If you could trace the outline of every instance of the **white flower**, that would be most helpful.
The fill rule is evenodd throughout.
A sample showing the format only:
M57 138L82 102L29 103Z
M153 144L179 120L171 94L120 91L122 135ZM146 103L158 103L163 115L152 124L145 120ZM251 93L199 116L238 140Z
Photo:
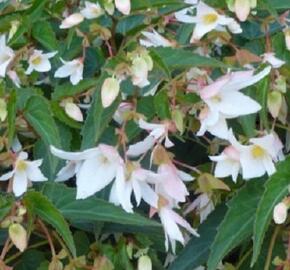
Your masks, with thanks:
M207 193L203 193L199 195L198 196L187 208L184 213L186 215L195 209L199 212L200 218L200 223L202 223L206 220L208 216L215 208L213 203L211 199L208 195Z
M196 24L191 40L193 42L200 39L207 33L222 26L226 26L233 23L233 19L222 15L219 15L214 9L200 1L196 7L196 16L187 15L187 12L193 10L191 8L184 9L174 14L177 20L186 23L194 23ZM234 29L236 34L242 32L241 28L238 29L236 25L234 28L233 29L233 25L230 30Z
M286 221L288 213L288 209L287 205L283 202L279 202L274 208L273 215L274 222L277 224L282 224Z
M83 64L83 60L79 58L80 59L76 59L67 62L63 60L60 61L62 61L64 65L56 70L55 75L53 75L57 78L61 78L70 77L70 80L73 85L77 85L83 78L83 70L84 66Z
M253 138L248 141L252 144L245 146L241 146L239 150L240 152L240 158L242 173L244 179L249 179L258 177L262 176L267 172L268 175L272 175L276 171L274 163L278 161L283 146L279 139L276 135L270 134L259 138Z
M169 248L169 242L170 242L172 249L173 253L175 253L176 241L177 241L184 245L185 244L185 240L179 227L180 226L187 230L190 233L196 236L199 236L197 232L192 228L188 222L179 215L172 210L168 205L163 206L161 202L161 205L158 210L158 213L162 224L164 229L165 237L165 246L167 251Z
M149 47L160 47L158 46L167 47L172 47L173 45L174 44L162 36L156 31L153 28L152 32L144 31L143 30L142 34L145 38L144 39L140 39L140 43L142 46Z
M114 114L113 118L120 126L126 119L126 117L129 112L133 109L133 104L132 104L128 102L121 102L118 108Z
M170 123L158 124L154 124L146 122L142 119L140 119L139 122L139 127L148 131L150 131L149 135L142 141L132 145L130 145L128 151L127 150L127 155L132 156L138 156L146 152L152 148L155 144L155 143L159 142L161 143L164 139L165 141L165 146L168 148L173 146L174 145L170 140L168 137L168 132L171 126Z
M131 196L133 192L138 207L142 199L149 205L157 209L158 199L158 195L154 191L150 185L151 184L155 184L157 180L157 175L149 170L142 169L138 164L129 162L123 166L119 166L117 171L116 178L112 187L110 195L110 202L111 202L117 205L121 205L124 210L128 212L133 212L133 206L131 202Z
M97 148L93 148L80 152L72 153L74 152L66 152L51 146L51 152L58 157L69 161L65 167L58 173L58 181L63 180L64 181L70 178L74 175L76 175L77 194L77 199L84 199L96 193L112 182L112 180L116 177L117 173L120 174L120 169L123 165L123 162L116 149L108 145L101 144Z
M92 19L97 18L104 14L104 12L99 3L95 3L97 4L87 1L85 1L85 8L84 8L79 12L87 19Z
M60 29L66 29L70 28L79 24L84 20L84 16L80 13L74 13L67 17L61 22Z
M266 53L262 55L263 59L263 63L269 63L274 68L279 68L286 63L284 62L286 61L284 61L280 59L275 56L275 53L271 53L273 52L269 53Z
M13 182L12 187L14 193L17 197L23 195L21 194L25 193L30 183L30 181L39 182L46 181L47 179L41 172L39 168L42 164L42 160L29 161L28 158L28 154L25 152L20 152L15 162L13 170L5 174L0 177L0 181L5 181L11 179L9 178L13 178Z
M115 0L115 5L118 10L125 15L129 15L131 10L131 0Z
M206 107L201 112L199 116L201 123L201 127L197 134L198 136L202 136L207 131L211 132L214 135L227 140L228 132L227 124L225 119L235 118L239 116L254 113L260 110L261 107L256 101L238 91L253 84L254 84L269 74L271 67L267 67L257 74L253 75L254 71L243 71L230 73L220 78L213 83L205 87L200 92L201 99L206 103Z
M235 138L232 132L230 130L228 138L231 143L231 145L226 147L223 151L219 156L210 156L210 160L217 162L215 169L214 176L220 178L231 176L233 181L236 182L239 173L241 168L240 159L240 154L239 150L241 146L237 140Z
M148 73L151 69L152 71L152 66L150 66L144 57L138 56L133 59L131 68L132 80L133 85L135 85L141 88L142 88L150 84L150 83L148 80Z
M27 74L31 74L34 70L38 72L48 72L50 69L51 71L51 65L49 59L53 57L57 54L57 52L53 52L45 54L40 50L34 50L32 55L29 58L28 63L29 61L29 66L25 73Z
M170 202L171 205L177 206L179 202L186 202L186 197L189 193L184 182L188 182L194 180L192 176L182 171L178 170L172 162L166 162L168 163L161 164L158 168L157 172L159 181L156 184L156 189L157 193L162 195L166 200Z
M1 35L0 38L0 77L5 77L6 71L8 66L14 58L15 54L13 50L9 47L6 44L6 40L5 35Z
M101 94L102 104L104 108L106 108L110 106L114 101L117 97L120 91L120 83L116 78L112 77L111 78L107 78L103 83L101 90Z

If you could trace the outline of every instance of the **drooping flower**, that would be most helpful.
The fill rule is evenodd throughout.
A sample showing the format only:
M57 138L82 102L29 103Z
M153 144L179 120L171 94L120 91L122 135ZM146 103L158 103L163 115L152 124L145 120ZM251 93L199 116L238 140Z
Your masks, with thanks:
M53 57L57 54L57 52L53 52L45 54L40 50L34 50L32 55L29 58L28 63L29 61L29 66L25 73L29 75L30 74L35 70L35 71L40 72L49 72L47 71L51 70L51 65L49 59Z
M5 76L7 69L8 66L14 58L15 54L13 50L9 47L6 44L6 40L5 35L1 35L0 38L0 77L5 77Z
M13 70L9 70L7 73L8 76L17 88L20 88L21 86L21 82L19 77L17 73Z
M110 106L114 101L117 97L120 91L120 83L116 78L113 77L105 79L101 89L101 94L102 104L104 108L106 108Z
M269 176L276 172L276 169L274 163L278 161L282 157L280 156L283 146L281 142L277 136L272 134L269 134L259 138L253 138L249 140L250 145L240 147L240 160L242 172L243 179L249 179L263 176L266 172Z
M264 63L268 63L274 68L279 68L286 63L284 62L286 61L284 61L280 59L275 56L275 53L271 52L267 53L266 53L262 55L263 57L263 61Z
M191 40L192 43L196 40L200 40L203 36L209 32L222 26L228 26L229 24L233 24L234 20L223 15L218 14L213 8L200 1L196 7L196 16L187 15L188 11L192 11L192 8L187 8L175 13L175 16L178 21L186 23L196 23L194 30ZM235 27L231 27L230 31L233 29L235 33L241 33L243 29ZM237 26L238 24L234 25Z
M71 61L67 61L61 60L64 65L57 69L54 76L57 78L61 78L70 77L70 80L73 85L77 85L83 78L83 70L84 68L83 61L80 57L79 59L75 59Z
M100 3L94 3L87 1L85 1L85 6L80 12L84 18L85 17L87 19L94 19L99 17L105 13L99 4Z
M100 144L98 147L89 149L81 152L66 152L51 146L51 152L56 156L63 159L68 160L67 164L58 174L58 181L64 181L76 175L77 195L77 199L84 199L96 193L112 182L112 181L120 171L120 169L123 165L123 161L114 147L104 144Z
M13 170L5 174L0 177L0 181L4 181L9 180L11 177L13 182L12 184L12 188L13 192L17 197L23 195L21 194L25 193L31 181L35 182L39 182L46 181L47 179L41 172L39 168L42 164L42 160L41 159L33 161L26 160L28 159L28 154L25 152L20 152L17 157L16 161L15 161Z
M80 13L75 13L73 14L72 14L67 17L61 22L60 29L67 29L75 26L79 24L84 20L84 16Z
M135 144L129 146L129 148L127 152L127 155L132 156L138 156L146 152L152 148L155 144L155 143L159 142L161 143L164 139L165 141L165 146L168 148L173 146L173 144L170 140L168 136L168 132L173 128L171 123L167 122L166 122L162 124L154 124L146 122L142 119L140 119L138 124L140 128L145 130L150 131L149 135L142 141Z
M129 15L131 10L131 0L115 0L115 5L118 10L123 14L125 15Z
M164 198L160 198L159 201L158 213L162 224L164 229L165 237L165 246L167 251L169 248L169 242L170 242L173 253L175 253L176 244L176 240L177 241L184 245L185 244L185 240L183 235L179 227L180 226L187 230L190 234L192 234L196 236L199 236L195 229L192 228L188 222L175 212L172 210Z
M117 171L116 178L112 187L110 195L110 201L117 205L121 205L124 210L128 212L133 212L133 206L131 200L131 196L133 192L137 205L138 206L142 199L149 205L152 207L157 208L158 196L149 184L155 184L157 180L157 174L154 173L148 170L142 169L139 164L131 162L127 162L124 166L120 166Z
M152 32L147 31L143 31L142 34L145 38L140 39L140 44L145 47L160 47L158 46L165 47L173 47L174 44L172 42L165 38L156 31L153 28Z
M197 135L202 136L207 131L211 132L214 135L227 140L228 132L227 124L225 119L235 118L239 116L254 113L260 110L261 106L254 100L238 91L253 84L254 84L269 74L271 68L267 66L264 70L254 75L254 71L245 71L233 72L223 76L213 83L205 87L200 91L200 95L206 106L201 112L200 116L201 126Z

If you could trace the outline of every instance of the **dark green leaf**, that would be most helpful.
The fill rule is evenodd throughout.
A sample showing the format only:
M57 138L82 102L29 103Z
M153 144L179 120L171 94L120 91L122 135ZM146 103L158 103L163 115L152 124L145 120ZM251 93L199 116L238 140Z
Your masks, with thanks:
M35 191L30 191L26 193L26 194L23 200L25 205L30 213L38 216L43 220L55 228L59 235L61 235L67 246L71 252L75 256L76 254L76 249L74 243L73 237L71 233L68 225L62 215L48 199L47 197L40 193Z
M171 265L168 270L191 270L203 264L207 261L211 245L217 232L217 229L226 212L226 208L223 204L216 209L198 229L200 236L199 238L193 237L192 238Z
M166 89L159 91L154 97L154 104L155 110L158 116L162 119L170 119L171 117L170 109L170 105L168 96L167 89Z
M218 232L212 245L208 262L208 270L215 270L218 264L231 250L237 246L243 241L251 236L253 231L254 217L257 205L261 196L263 192L263 187L264 181L256 179L248 182L245 185L228 204L228 211L224 219L219 227Z
M290 156L285 161L281 162L277 167L277 172L269 178L265 186L265 191L258 205L257 211L256 213L254 227L254 235L253 239L254 247L253 253L252 264L254 264L258 258L263 241L264 237L272 218L273 210L276 204L278 204L288 193L288 187L290 183L290 172L289 168L290 164Z

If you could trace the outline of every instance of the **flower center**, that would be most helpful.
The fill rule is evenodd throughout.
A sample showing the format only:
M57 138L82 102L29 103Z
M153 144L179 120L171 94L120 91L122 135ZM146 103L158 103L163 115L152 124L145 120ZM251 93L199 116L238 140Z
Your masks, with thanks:
M25 161L21 160L20 159L17 163L16 168L18 171L25 171L27 168L27 163Z
M32 64L37 65L39 65L41 62L42 61L40 56L35 57L32 61Z
M259 158L263 156L264 156L265 152L265 150L261 147L257 145L255 145L254 147L253 145L252 152L252 156L255 158Z
M202 19L204 24L208 25L212 24L216 22L218 18L217 14L213 13L209 13L209 14L204 15Z
M220 103L222 100L221 96L217 95L216 95L212 97L211 100L213 103Z

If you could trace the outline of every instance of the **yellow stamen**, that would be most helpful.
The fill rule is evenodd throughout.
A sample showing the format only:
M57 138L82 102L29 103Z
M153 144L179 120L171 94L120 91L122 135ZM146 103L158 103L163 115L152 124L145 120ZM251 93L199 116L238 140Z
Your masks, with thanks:
M254 158L258 158L262 157L265 153L265 150L261 147L257 145L256 145L252 148L251 152L252 150L252 154Z
M217 96L214 96L211 98L212 102L217 103L219 103L223 100L222 99L219 95L215 95Z
M211 24L215 23L217 21L218 17L218 15L214 13L210 13L205 15L204 15L202 19L204 24L208 25Z
M25 171L27 168L27 163L25 161L21 160L20 159L17 163L16 168L18 171Z
M32 61L32 64L37 65L39 65L41 62L42 61L41 56L39 56L35 57Z

